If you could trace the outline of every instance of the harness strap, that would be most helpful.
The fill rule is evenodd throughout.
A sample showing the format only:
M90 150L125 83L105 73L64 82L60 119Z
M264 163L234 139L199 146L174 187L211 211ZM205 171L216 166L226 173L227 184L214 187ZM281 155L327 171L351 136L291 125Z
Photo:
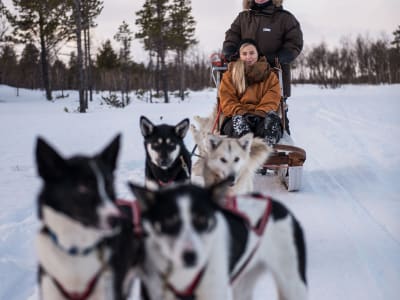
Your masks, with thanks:
M265 230L267 221L268 221L272 208L272 202L270 197L259 194L253 194L252 197L258 200L268 201L264 213L259 221L256 226L252 226L249 217L244 213L238 209L237 204L237 200L236 196L230 196L226 197L225 204L224 208L245 220L251 230L259 236L263 234Z
M126 206L130 208L132 215L133 231L135 235L139 237L143 235L143 229L141 225L141 213L138 201L130 201L121 199L117 199L116 202L117 206Z
M73 300L85 300L89 298L89 297L93 292L100 277L102 273L106 268L106 264L104 264L91 280L89 282L84 292L83 293L75 292L70 292L65 289L59 281L57 281L54 277L50 277L53 281L57 288L66 299Z
M194 292L199 284L202 278L205 271L205 267L200 270L200 271L191 283L185 290L181 291L177 290L174 286L167 282L167 288L174 293L177 298L181 300L193 300L195 299Z
M272 209L272 200L270 197L259 194L253 194L252 197L259 200L267 201L266 207L262 216L260 220L258 221L256 226L252 226L249 217L238 209L237 204L237 200L236 196L226 198L225 207L226 209L244 219L247 224L252 231L258 236L262 236L266 228L267 223ZM251 261L258 249L261 241L259 238L254 247L246 259L235 273L230 275L230 283L233 285L236 280L242 273Z
M42 227L42 232L48 235L54 244L61 250L66 253L67 253L72 256L84 256L88 255L93 251L97 249L104 243L103 239L98 241L94 244L91 246L81 249L75 246L69 247L71 248L66 248L62 245L61 245L55 232L54 232L47 226Z
M182 155L179 158L181 162L181 166L185 173L188 178L190 178L190 174L188 166L184 159ZM176 177L179 173L179 170L172 178L167 181L166 182L159 179L157 181L160 186L167 186L174 182L174 181Z

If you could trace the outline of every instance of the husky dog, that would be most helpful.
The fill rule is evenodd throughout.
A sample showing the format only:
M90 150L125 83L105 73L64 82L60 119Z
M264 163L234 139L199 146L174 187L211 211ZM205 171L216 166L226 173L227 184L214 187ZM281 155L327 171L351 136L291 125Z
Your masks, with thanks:
M275 280L280 300L307 300L306 273L306 249L302 230L298 222L285 206L270 198L258 196L239 196L238 202L247 207L249 217L244 217L242 213L229 209L227 204L233 201L225 197L226 190L231 180L227 179L219 183L205 188L190 184L183 184L155 191L131 184L129 184L138 201L142 212L143 228L148 235L145 241L146 260L145 265L153 271L151 276L144 280L144 284L150 292L150 300L186 299L209 300L232 299L247 300L252 298L252 294L257 279L266 271L270 271Z
M140 126L142 134L144 138L144 144L146 152L145 173L145 183L147 187L156 188L167 185L173 182L182 182L190 180L191 170L191 159L190 154L185 145L183 140L189 128L189 119L185 119L174 126L165 124L155 125L145 117L141 115L140 122Z
M86 156L78 155L68 159L64 159L49 145L42 138L38 138L36 148L36 159L38 172L43 181L43 185L38 198L38 213L42 226L37 238L37 244L39 267L38 278L40 290L40 299L48 300L75 299L120 300L127 299L137 263L141 260L143 244L140 239L134 237L132 229L132 222L121 218L120 211L115 204L114 179L113 173L116 167L116 162L121 136L117 136L105 149L95 156Z
M205 141L199 141L203 145L199 145L200 157L195 164L193 168L193 181L202 185L201 179L206 186L220 181L228 176L232 176L233 180L231 187L229 189L229 194L240 194L253 192L253 179L256 171L266 160L273 150L260 138L254 138L252 132L239 138L229 138L225 136L219 136L208 134ZM198 138L203 134L193 126L190 127L196 143Z

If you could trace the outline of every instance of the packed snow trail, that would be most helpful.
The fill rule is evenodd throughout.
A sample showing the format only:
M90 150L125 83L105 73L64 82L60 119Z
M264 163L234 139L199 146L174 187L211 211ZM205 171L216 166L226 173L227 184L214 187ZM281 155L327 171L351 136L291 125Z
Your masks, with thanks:
M290 193L272 177L256 176L256 186L263 192L273 196L289 206L300 221L306 234L308 257L308 276L310 299L321 300L355 299L372 300L398 300L400 293L400 168L400 143L396 141L400 135L400 85L386 86L346 86L333 90L321 89L316 86L295 86L293 96L288 100L291 131L296 145L307 150L307 159L304 165L303 184L302 190ZM143 184L144 176L144 149L139 127L139 116L144 115L156 123L176 124L184 118L196 115L206 116L211 112L215 101L215 89L198 92L191 92L189 98L183 102L175 99L169 104L150 104L135 99L126 109L113 109L100 104L100 94L91 104L87 114L75 114L78 104L76 92L69 92L70 98L48 102L41 91L20 90L20 96L16 97L15 89L0 85L0 206L0 299L20 300L24 299L37 300L36 279L36 265L34 240L38 225L36 214L36 198L40 185L36 172L33 153L37 135L43 136L66 157L80 152L92 154L99 150L119 132L123 132L122 149L119 159L116 184L119 198L132 198L126 184L127 179ZM277 299L271 279L267 284L260 282L255 292L255 299ZM193 148L193 140L189 133L186 141L189 149Z

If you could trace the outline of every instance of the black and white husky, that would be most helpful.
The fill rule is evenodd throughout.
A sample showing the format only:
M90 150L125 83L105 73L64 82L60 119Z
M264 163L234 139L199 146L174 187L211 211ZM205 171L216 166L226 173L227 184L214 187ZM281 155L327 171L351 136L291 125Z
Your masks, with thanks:
M155 125L143 115L140 119L140 126L142 134L144 138L144 144L146 153L145 170L145 183L147 187L155 189L161 186L165 186L175 182L184 182L190 180L191 170L191 159L190 154L183 141L189 127L189 119L185 119L174 126L165 124Z
M255 284L260 275L268 271L274 276L280 300L307 300L306 273L306 253L303 232L298 222L284 205L267 197L253 195L230 198L225 196L226 190L232 179L227 179L208 188L204 188L189 184L176 186L156 191L129 184L138 201L142 212L143 228L148 234L145 244L146 257L145 264L148 270L153 270L144 282L148 288L151 299L187 299L206 300L235 299L247 300L251 299ZM239 207L238 211L232 208Z
M41 138L38 138L36 148L36 159L39 176L43 179L43 184L38 200L38 214L42 226L37 238L37 244L39 267L38 279L40 290L40 299L48 300L69 299L127 299L130 290L130 286L137 262L142 259L142 243L133 234L131 221L122 219L119 210L115 204L114 179L113 173L115 169L120 137L118 135L102 152L94 156L75 156L66 160L61 156Z

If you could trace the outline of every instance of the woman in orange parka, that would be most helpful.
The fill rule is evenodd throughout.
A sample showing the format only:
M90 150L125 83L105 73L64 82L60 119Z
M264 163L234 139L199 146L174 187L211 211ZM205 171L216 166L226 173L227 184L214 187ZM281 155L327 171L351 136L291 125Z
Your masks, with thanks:
M279 81L276 75L270 67L266 59L261 54L258 49L256 42L251 39L245 39L240 42L238 49L239 60L229 63L228 69L223 75L219 91L220 105L225 118L222 124L221 133L233 137L239 137L250 132L259 137L264 138L269 145L273 145L277 143L282 135L282 128L281 121L277 113L281 97Z

